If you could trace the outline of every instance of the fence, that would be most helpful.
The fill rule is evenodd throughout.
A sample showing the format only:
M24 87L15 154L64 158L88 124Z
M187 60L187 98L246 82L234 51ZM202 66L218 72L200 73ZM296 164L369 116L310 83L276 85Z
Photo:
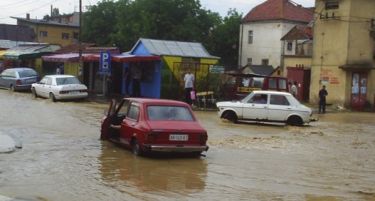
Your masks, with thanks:
M162 76L162 97L179 100L184 100L184 80L183 80L185 73L189 70L193 73L195 77L195 81L194 86L195 90L198 94L197 98L201 98L204 100L197 100L197 102L202 101L206 102L210 99L216 99L221 93L220 86L221 88L221 81L222 73L212 70L214 66L211 64L195 62L174 62L171 69L163 69ZM210 101L213 102L214 100Z

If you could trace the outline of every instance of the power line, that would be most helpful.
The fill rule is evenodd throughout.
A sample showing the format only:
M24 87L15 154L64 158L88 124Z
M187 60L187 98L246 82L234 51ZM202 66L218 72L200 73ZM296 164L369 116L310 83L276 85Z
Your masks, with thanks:
M0 5L0 6L2 9L5 8L12 7L19 4L23 4L28 1L30 0L20 0L22 1L13 2L8 4L2 5ZM34 1L36 0L31 0Z
M32 9L18 14L14 14L13 16L25 15L23 14L27 13L32 12L39 9L44 8L44 7L49 5L58 1L62 1L60 0L52 0L45 4L42 4L42 5ZM5 19L11 16L6 16L8 17L1 17L0 19Z

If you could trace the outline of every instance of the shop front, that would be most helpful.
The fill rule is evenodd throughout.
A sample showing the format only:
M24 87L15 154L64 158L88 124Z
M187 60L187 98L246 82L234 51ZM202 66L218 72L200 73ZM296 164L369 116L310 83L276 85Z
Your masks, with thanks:
M371 66L373 65L367 64L360 64L356 65L347 65L339 67L346 71L348 76L351 80L350 85L350 107L355 110L363 110L370 105L373 100L371 100L372 95L370 91L374 90L373 83L371 85L370 81L372 80L374 67ZM374 95L375 97L375 92Z

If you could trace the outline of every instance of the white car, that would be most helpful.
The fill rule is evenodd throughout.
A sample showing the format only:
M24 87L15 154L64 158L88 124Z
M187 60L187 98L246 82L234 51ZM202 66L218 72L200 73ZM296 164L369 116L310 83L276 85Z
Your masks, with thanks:
M222 118L227 119L233 122L237 122L238 120L242 120L262 122L281 122L286 123L292 125L302 125L305 123L309 123L312 114L312 110L301 103L289 93L284 92L270 91L254 91L240 101L236 101L218 102L216 104L219 109L219 117Z
M41 78L40 82L32 84L31 89L32 93L35 98L38 97L50 98L54 103L56 100L71 99L85 99L88 95L87 87L80 82L75 76L69 75L48 75Z

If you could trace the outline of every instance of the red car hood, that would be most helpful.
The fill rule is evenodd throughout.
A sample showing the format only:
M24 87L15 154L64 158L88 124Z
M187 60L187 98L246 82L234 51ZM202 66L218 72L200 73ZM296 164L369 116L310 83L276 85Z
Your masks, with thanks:
M152 130L162 131L169 132L187 132L202 133L207 131L197 122L195 121L149 121L147 122L151 129Z

